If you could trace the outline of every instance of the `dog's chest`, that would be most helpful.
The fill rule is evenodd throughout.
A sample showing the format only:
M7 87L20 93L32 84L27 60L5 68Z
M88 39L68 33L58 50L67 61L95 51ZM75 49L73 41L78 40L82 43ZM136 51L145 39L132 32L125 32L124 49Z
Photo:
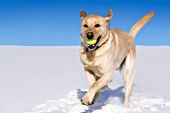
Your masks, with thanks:
M112 64L113 60L111 56L109 56L106 52L104 55L98 56L94 56L96 55L92 53L90 54L85 54L81 55L81 60L85 68L88 69L92 70L93 72L99 75L103 74L105 70L106 71L107 69L105 68L108 68L114 64Z

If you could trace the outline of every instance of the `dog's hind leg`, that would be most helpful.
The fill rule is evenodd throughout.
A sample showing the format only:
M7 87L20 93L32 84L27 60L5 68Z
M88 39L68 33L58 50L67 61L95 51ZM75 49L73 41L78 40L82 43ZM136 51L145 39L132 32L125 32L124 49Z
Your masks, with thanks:
M125 97L124 104L127 108L129 106L129 102L131 93L133 88L134 79L135 75L136 61L136 59L135 48L133 49L131 49L128 53L126 57L126 58L122 64L120 68L120 71L123 76L125 89Z

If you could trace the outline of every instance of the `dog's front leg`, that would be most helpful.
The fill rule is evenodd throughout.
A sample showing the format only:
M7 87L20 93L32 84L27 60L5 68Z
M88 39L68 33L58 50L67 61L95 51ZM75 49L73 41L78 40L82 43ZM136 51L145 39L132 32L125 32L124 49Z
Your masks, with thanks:
M113 76L112 73L113 75L113 70L109 70L111 71L106 71L108 72L104 73L102 77L95 82L93 84L90 88L89 90L85 95L82 100L82 104L88 105L92 104L95 94L97 93L106 86L107 86L108 83L112 80Z
M96 76L94 72L88 69L85 69L86 76L88 80L89 84L89 90L92 86L96 81ZM94 95L96 94L93 92L89 92L91 93L86 94L86 98L84 98L81 100L82 104L88 105L91 103L88 103L88 101L87 97L89 97L90 99L90 95ZM92 97L94 98L94 96L91 96ZM97 96L99 94L96 95ZM96 98L97 98L98 97L96 97ZM93 103L93 102L92 101L92 103Z
M96 83L96 77L94 76L96 76L94 72L90 70L86 69L85 70L86 76L88 80L89 84L89 88L90 87L94 84L95 81Z

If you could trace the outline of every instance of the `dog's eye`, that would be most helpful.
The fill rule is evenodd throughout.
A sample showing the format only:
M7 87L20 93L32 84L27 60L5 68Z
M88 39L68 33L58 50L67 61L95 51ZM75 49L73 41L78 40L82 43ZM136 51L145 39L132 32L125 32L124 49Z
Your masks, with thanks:
M86 24L84 24L84 27L87 28L89 26Z
M96 24L95 27L97 28L101 26L100 24Z

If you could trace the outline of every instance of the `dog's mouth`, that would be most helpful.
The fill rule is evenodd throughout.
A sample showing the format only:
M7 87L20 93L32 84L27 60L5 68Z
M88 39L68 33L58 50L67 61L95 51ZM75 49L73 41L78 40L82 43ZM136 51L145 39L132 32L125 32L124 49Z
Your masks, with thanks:
M91 43L87 45L87 48L90 50L95 50L97 46L97 45L100 40L102 36L100 35L95 42L96 43Z

